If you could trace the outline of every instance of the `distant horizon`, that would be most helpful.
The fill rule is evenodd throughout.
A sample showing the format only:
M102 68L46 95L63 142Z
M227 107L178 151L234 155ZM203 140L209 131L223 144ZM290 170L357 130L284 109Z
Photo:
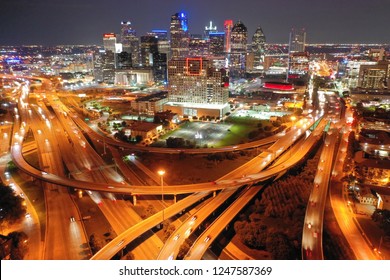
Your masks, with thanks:
M99 46L103 47L103 43L101 44L56 44L52 45L38 44L31 44L11 45L1 45L0 43L0 47L44 47L65 46ZM363 45L367 46L372 45L385 45L390 47L390 43L336 43L328 42L326 43L306 43L305 46L320 45ZM265 43L265 45L288 45L288 42L284 43ZM251 42L247 43L250 44Z
M219 31L223 31L224 20L231 19L235 23L240 19L247 28L249 42L259 25L263 30L267 41L277 44L288 42L289 34L292 28L305 28L307 35L306 41L321 42L328 42L344 44L390 44L389 20L390 0L326 0L296 0L292 1L280 0L222 0L204 1L180 0L158 1L152 0L132 1L118 0L114 1L98 0L69 0L65 1L55 0L38 0L34 1L18 0L5 0L1 5L3 13L0 19L2 30L0 38L0 45L42 45L47 46L70 45L102 45L102 34L112 32L119 34L121 21L130 21L139 38L153 29L163 29L169 31L171 15L183 11L188 14L188 20L189 32L193 34L202 34L205 27L212 21Z

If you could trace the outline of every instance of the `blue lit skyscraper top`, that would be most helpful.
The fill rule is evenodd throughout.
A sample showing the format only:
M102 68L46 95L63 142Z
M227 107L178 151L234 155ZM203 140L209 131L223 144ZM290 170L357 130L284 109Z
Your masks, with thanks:
M188 18L186 13L185 12L181 12L180 15L181 28L183 29L183 31L187 32L188 30Z
M171 16L170 34L171 40L171 58L181 57L185 57L188 55L189 47L188 21L187 13L183 12L179 12Z

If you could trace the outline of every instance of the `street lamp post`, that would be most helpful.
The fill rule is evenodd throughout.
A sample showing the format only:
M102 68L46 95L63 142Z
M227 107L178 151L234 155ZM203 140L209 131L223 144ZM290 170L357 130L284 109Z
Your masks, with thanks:
M164 192L163 188L164 184L163 177L165 173L165 170L159 170L158 173L160 175L161 191L161 196L163 205L162 216L162 225L165 219L164 218L164 212L165 208L164 203Z

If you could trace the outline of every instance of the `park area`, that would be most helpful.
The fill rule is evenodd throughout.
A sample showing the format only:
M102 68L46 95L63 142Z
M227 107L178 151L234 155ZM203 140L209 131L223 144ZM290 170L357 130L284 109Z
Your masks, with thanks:
M257 128L259 123L268 123L268 121L255 121L252 119L251 121L240 123L227 121L223 123L205 122L187 122L183 124L177 129L162 136L159 140L152 144L152 146L165 147L168 138L182 138L184 141L186 146L190 148L213 147L220 147L248 142L249 140L248 136L250 132Z

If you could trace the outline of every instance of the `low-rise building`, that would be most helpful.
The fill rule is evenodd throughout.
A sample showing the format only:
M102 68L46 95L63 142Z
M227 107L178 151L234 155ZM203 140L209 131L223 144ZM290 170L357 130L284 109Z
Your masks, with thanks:
M141 136L143 140L144 143L147 144L151 143L153 140L158 138L163 129L163 127L161 124L157 124L148 122L140 121L132 121L125 130L125 134L132 138L136 138L137 136Z
M154 115L158 112L164 111L163 110L163 106L167 101L167 92L160 92L158 93L157 93L141 97L131 102L131 108L136 111L142 114L153 115Z
M376 206L378 202L378 198L373 194L372 193L370 189L365 187L361 187L359 193L358 191L357 198L358 198L360 203L363 204L372 205Z

